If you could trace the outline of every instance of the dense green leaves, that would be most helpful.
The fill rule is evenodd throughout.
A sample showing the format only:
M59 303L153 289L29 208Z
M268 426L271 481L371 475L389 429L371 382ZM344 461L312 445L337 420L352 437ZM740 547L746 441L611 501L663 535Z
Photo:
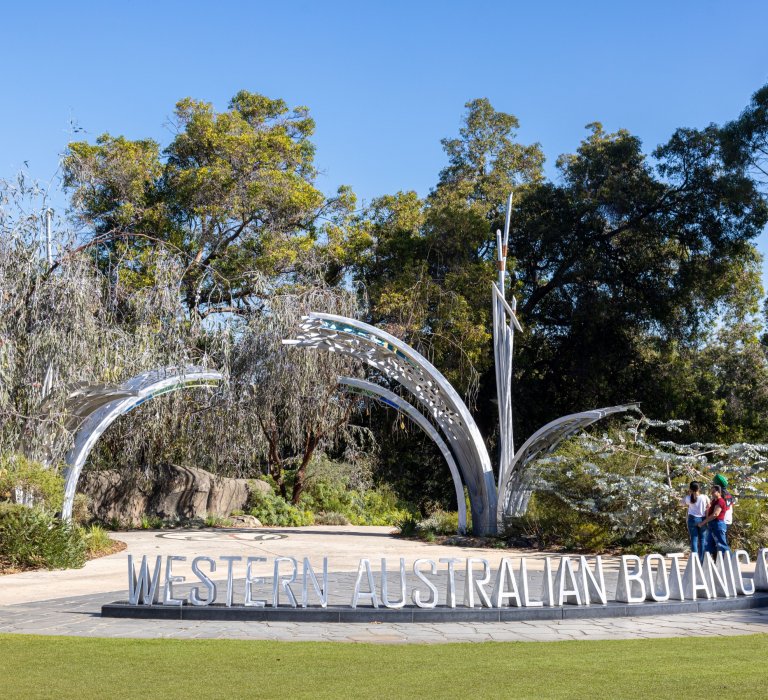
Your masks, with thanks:
M314 146L310 139L315 126L305 107L290 110L282 100L274 100L242 90L233 98L226 112L217 113L209 103L187 98L177 103L174 116L175 137L162 152L156 142L103 135L93 145L83 142L72 143L64 161L65 185L71 190L73 204L82 223L91 228L105 264L113 264L116 258L127 256L146 277L132 279L133 284L152 284L152 260L141 253L161 246L179 256L186 268L182 287L185 305L196 314L236 311L258 302L259 290L253 280L260 275L276 277L296 272L318 236L317 218L321 212L330 219L350 206L349 193L344 189L338 198L326 201L314 185Z
M274 301L284 294L302 295L312 286L358 291L365 318L420 348L468 399L492 443L496 408L490 320L491 282L496 279L495 230L503 226L507 194L515 195L509 245L509 295L515 294L524 332L516 334L514 403L517 436L524 436L558 415L638 399L651 417L691 418L688 438L764 440L768 426L768 371L757 314L761 297L760 260L754 242L767 223L768 87L758 91L742 114L726 125L679 129L654 150L625 129L610 133L598 123L589 124L583 142L557 159L557 178L546 178L541 146L517 142L518 119L495 109L486 98L469 101L457 135L442 140L447 162L426 198L409 191L384 194L360 212L349 187L327 198L315 186L313 123L305 108L290 109L283 101L240 91L222 113L203 101L184 99L175 106L175 135L168 145L104 135L94 143L72 143L65 161L65 181L100 262L128 291L159 284L154 252L161 248L184 270L177 287L189 321L228 310L270 328ZM390 436L392 422L380 408L369 420L382 445L381 474L410 491L408 472L429 463L429 475L444 468L413 435ZM281 414L290 401L277 401L268 421L286 427L295 419ZM428 477L430 499L442 500L441 478ZM290 397L292 386L283 380L271 397ZM331 414L309 399L316 416Z
M480 422L492 423L493 376L489 330L490 283L494 278L494 230L502 226L506 193L515 193L509 245L511 284L525 332L516 337L515 401L519 434L526 435L557 415L628 400L641 400L652 415L673 416L694 408L694 429L722 437L734 424L723 420L744 410L745 391L737 402L721 366L711 363L725 351L735 364L761 374L765 361L751 325L762 293L755 240L768 220L766 197L752 170L768 126L759 120L760 92L738 123L742 139L726 147L726 137L736 126L681 129L649 156L638 138L623 130L610 134L595 122L575 152L558 158L559 179L550 182L542 176L542 155L537 145L524 146L514 142L515 117L495 111L486 99L470 102L458 137L443 140L449 163L425 201L408 192L376 199L367 215L372 244L357 271L371 298L371 318L426 346L447 375L465 390L473 385L472 368L480 373ZM714 336L718 325L735 323L752 332L724 351ZM688 373L693 384L683 392L673 377ZM757 440L761 421L748 420L750 436Z

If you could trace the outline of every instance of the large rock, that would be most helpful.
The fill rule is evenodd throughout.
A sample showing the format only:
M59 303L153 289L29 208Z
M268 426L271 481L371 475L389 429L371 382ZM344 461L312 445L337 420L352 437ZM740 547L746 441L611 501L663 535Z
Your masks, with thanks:
M143 516L157 516L165 519L186 518L227 517L234 511L245 510L251 487L267 493L271 488L263 481L221 477L200 469L173 465L158 470L148 478L110 470L87 472L82 476L81 485L82 491L89 497L91 512L100 520L109 522L114 519L124 524L139 524Z

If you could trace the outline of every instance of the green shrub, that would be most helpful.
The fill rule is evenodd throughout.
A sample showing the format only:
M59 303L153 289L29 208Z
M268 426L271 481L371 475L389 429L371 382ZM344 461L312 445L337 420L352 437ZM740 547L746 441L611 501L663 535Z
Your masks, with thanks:
M335 512L322 512L314 514L314 522L318 525L350 525L348 518L343 514Z
M72 520L79 525L84 525L89 522L91 518L90 505L90 498L85 494L79 493L75 495L73 503Z
M437 510L426 518L420 521L417 526L417 530L423 534L430 533L433 535L452 535L458 532L458 512L449 512Z
M82 531L85 541L87 554L92 557L98 556L110 552L113 548L115 543L109 536L106 530L97 524L93 524L86 528Z
M419 525L419 520L414 516L409 514L396 523L399 535L403 537L416 537L419 533L418 527Z
M413 510L401 502L390 486L384 485L364 491L352 489L340 482L314 481L302 496L301 505L314 513L336 513L344 516L353 525L395 526Z
M388 484L384 484L365 492L363 499L363 512L361 516L362 522L354 524L388 526L395 525L410 513L414 511L414 507L401 501L393 489Z
M734 513L733 523L728 532L729 544L732 549L745 549L754 557L759 549L768 543L768 500L761 498L740 498L734 506Z
M563 539L563 543L567 550L580 552L602 552L615 543L616 537L606 525L594 522L577 522L571 528Z
M63 501L64 487L63 478L52 468L17 453L5 453L0 455L0 500L14 500L16 489L21 489L25 497L30 499L38 507L55 512L61 509Z
M0 504L0 559L15 567L41 567L51 569L82 567L86 560L86 542L81 530L76 525L56 519L49 513L43 510L14 504Z
M506 534L512 537L521 537L532 542L540 548L561 547L571 550L589 552L601 552L617 544L621 539L621 534L613 529L608 521L601 519L600 514L576 510L551 492L534 493L531 499L525 516L513 519L507 523Z
M274 526L298 526L311 525L314 521L312 512L300 509L287 502L279 496L271 493L263 493L254 489L250 494L248 502L249 514L257 518L263 525Z
M159 516L143 515L140 522L140 529L146 530L153 529L160 529L163 527L164 523L163 519Z

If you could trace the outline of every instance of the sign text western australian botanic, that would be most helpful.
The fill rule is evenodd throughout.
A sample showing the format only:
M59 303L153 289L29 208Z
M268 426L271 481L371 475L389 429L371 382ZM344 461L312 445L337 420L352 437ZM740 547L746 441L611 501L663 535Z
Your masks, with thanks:
M396 609L412 604L420 608L449 607L550 607L568 605L607 604L609 599L625 603L678 601L751 596L758 590L768 591L768 548L759 549L752 578L744 575L743 569L752 566L746 550L706 557L703 564L694 555L685 562L683 553L621 556L616 589L608 595L601 557L567 556L545 558L541 584L531 591L525 558L502 558L495 570L486 559L473 557L405 560L380 558L380 572L374 571L369 558L360 559L354 585L348 592L351 609L361 604ZM128 555L129 605L204 606L219 603L226 606L265 607L327 607L329 595L328 557L323 557L319 566L306 558L300 561L293 557L195 556L191 561L192 578L178 574L186 556L170 556L151 559L144 555L139 563ZM258 599L254 590L266 583L266 575L271 575L271 597ZM457 593L457 571L463 572L463 589ZM192 584L187 594L180 594L181 584ZM217 583L213 577L226 578Z

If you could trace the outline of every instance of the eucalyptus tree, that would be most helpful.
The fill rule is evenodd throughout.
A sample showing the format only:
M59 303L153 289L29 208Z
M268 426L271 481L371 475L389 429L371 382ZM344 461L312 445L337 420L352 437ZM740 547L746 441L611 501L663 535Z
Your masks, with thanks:
M353 204L352 194L344 187L336 198L326 199L314 184L314 123L305 107L289 108L284 101L241 90L232 98L227 111L216 112L210 103L187 98L177 102L173 119L174 137L164 149L152 139L131 140L105 133L94 142L72 142L63 163L65 185L71 193L73 209L105 270L117 259L128 258L132 264L122 266L122 274L137 286L153 283L153 254L160 246L176 254L185 267L180 290L187 309L196 317L229 311L238 312L258 304L260 295L254 280L259 275L274 277L291 274L316 243L324 222Z
M50 268L40 250L41 210L37 187L21 179L17 182L0 182L0 451L10 452L22 449L55 462L62 459L70 444L62 422L64 401L76 385L99 383L118 383L140 372L169 364L183 364L204 359L180 308L178 295L174 293L181 271L176 261L159 251L154 264L157 285L137 289L120 283L110 284L92 258L77 249L72 233L61 227L56 234L63 247L56 264Z
M233 429L241 434L233 443L259 457L283 495L296 504L305 488L308 466L324 450L353 447L368 440L368 433L350 421L360 401L340 392L337 379L341 376L349 376L360 372L360 368L347 358L333 353L303 352L284 346L282 341L295 333L302 316L314 310L348 316L357 316L357 305L353 294L337 288L317 286L300 289L293 288L271 297L268 313L249 315L246 325L237 332L231 355L231 391L220 417L224 423L213 432L221 437Z

